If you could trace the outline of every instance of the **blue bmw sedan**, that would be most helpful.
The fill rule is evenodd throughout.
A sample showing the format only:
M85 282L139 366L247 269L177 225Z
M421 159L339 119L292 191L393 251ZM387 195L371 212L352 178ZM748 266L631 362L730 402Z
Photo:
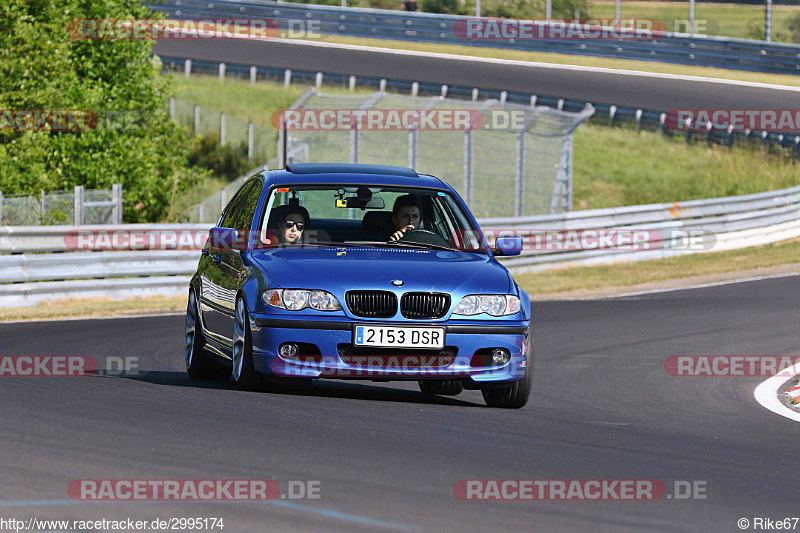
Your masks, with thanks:
M248 179L227 205L210 234L189 288L185 338L185 367L192 378L228 380L232 377L239 390L256 390L266 384L308 382L316 379L415 380L424 394L456 395L465 389L481 390L488 406L518 408L527 404L533 372L533 336L529 298L494 256L520 254L522 242L520 237L499 237L490 249L469 209L453 188L438 178L401 167L343 164L290 164L283 170L265 171Z

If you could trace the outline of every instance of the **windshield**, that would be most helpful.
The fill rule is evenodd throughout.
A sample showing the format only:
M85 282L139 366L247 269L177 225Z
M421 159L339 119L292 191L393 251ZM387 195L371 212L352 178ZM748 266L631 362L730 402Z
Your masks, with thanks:
M400 246L485 253L479 234L459 202L449 192L430 189L356 185L316 186L279 186L272 190L262 218L261 233L268 236L270 243L278 246L307 245L373 246L377 247Z

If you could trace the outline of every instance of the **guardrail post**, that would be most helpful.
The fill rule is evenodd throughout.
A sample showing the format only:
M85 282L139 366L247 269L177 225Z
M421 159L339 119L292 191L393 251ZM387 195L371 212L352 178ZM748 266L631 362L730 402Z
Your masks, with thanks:
M200 106L198 105L194 105L194 134L198 134L199 132L200 120Z
M641 119L643 114L643 110L641 109L637 109L635 115L635 125L637 130L641 130Z
M691 145L692 133L691 129L692 125L692 120L688 118L687 118L684 123L686 128L685 139L687 145Z
M501 105L505 105L507 98L507 91L501 91L500 96L499 104Z
M175 120L175 101L174 97L170 97L169 100L169 115L171 120Z
M666 135L667 133L667 128L665 123L666 119L666 113L661 113L659 119L660 128L661 128L663 134Z
M531 108L535 108L536 107L537 97L536 95L531 95L530 100L530 106Z
M410 129L408 135L408 164L409 168L415 169L417 167L418 149L418 129Z
M223 62L219 64L219 77L220 81L225 79L226 68L226 64Z
M613 105L611 105L609 109L609 114L610 124L612 128L614 126L615 118L617 110L617 106Z
M250 81L251 85L255 85L256 84L257 76L257 67L255 66L251 66L250 69Z
M557 105L557 110L562 112L564 104L564 99L562 98L558 100Z
M351 75L350 77L349 75L349 89L351 92L355 90L357 81L356 76Z
M75 186L74 191L74 221L75 225L83 225L83 193L84 189L83 186Z
M317 72L316 74L315 81L315 85L318 90L321 88L323 80L323 73L321 72Z
M419 83L417 82L413 82L412 84L411 91L411 95L412 97L416 97L418 96L419 88Z
M192 64L192 60L190 59L186 59L184 65L184 73L186 78L188 78L191 76Z
M386 91L387 81L385 78L383 79L381 79L379 85L379 90L380 92L384 92Z
M112 184L112 199L114 203L112 210L112 214L113 224L122 224L122 184Z
M524 140L525 130L521 129L517 131L516 138L516 175L515 190L516 194L515 205L515 216L523 216L524 202L523 198L524 190L524 170L525 166L524 157Z
M471 129L466 129L464 136L464 197L468 205L472 205L473 195L473 133Z
M351 129L350 134L350 163L357 164L359 161L359 131L356 124L354 123Z
M292 74L292 70L290 69L286 69L284 75L284 87L287 88L290 86L291 82Z
M441 90L441 98L446 98L448 90L448 86L446 85L442 85Z
M225 147L226 143L226 114L223 112L221 112L220 117L220 145Z
M472 100L473 102L477 102L479 94L479 89L477 88L473 88L472 91Z
M248 121L248 160L252 162L253 158L254 146L254 126L252 121Z

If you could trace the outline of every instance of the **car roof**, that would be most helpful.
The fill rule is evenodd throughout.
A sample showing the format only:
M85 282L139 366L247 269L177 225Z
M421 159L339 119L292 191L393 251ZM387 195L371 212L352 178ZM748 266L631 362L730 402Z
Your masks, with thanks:
M384 165L349 164L288 164L286 170L274 170L268 171L274 185L291 184L359 184L432 188L449 190L451 188L438 178L428 175L420 174L409 168Z

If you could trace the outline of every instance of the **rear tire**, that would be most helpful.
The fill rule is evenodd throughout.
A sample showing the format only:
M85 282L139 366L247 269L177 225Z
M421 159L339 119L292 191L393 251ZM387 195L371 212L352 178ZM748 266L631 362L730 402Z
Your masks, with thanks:
M419 387L422 393L428 395L439 395L454 396L460 394L463 390L463 385L461 381L457 380L419 380Z
M232 376L238 390L247 391L259 390L262 381L261 376L255 371L252 356L252 342L248 311L244 299L240 297L236 302L232 353L233 365Z
M514 383L508 387L488 389L481 390L487 406L491 407L506 408L520 408L526 405L529 398L532 386L533 366L533 330L531 325L529 329L526 357L526 366L525 373L522 379Z
M190 290L187 307L185 331L185 367L189 376L195 379L210 379L221 381L229 379L231 371L223 365L211 360L208 356L205 349L205 338L203 333L201 316L199 312L199 305L194 290Z

